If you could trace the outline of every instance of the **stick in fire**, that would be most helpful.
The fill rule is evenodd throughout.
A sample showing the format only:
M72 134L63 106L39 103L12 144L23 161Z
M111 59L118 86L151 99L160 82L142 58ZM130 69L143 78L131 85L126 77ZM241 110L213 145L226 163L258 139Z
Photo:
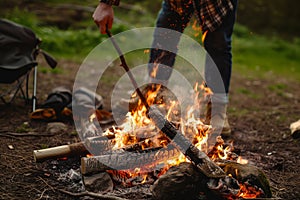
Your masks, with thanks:
M115 40L110 31L107 28L106 32L110 39L118 54L121 61L121 65L127 73L141 101L145 106L148 112L148 116L163 133L173 142L177 149L181 151L202 173L210 179L208 186L212 189L217 190L225 195L225 193L234 193L238 191L232 190L228 190L228 188L231 188L233 184L232 183L237 181L231 177L226 176L225 172L217 165L212 161L209 158L205 153L201 151L196 147L171 123L165 118L158 108L152 106L150 107L145 98L139 89L137 83L134 78L128 66L121 50Z

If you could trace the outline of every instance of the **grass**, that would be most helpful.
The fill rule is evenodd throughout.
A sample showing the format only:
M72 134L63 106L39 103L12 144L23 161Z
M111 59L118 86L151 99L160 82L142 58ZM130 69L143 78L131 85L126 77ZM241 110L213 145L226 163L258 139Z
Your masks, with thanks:
M279 38L272 37L270 38L263 36L254 34L244 27L237 25L235 29L235 33L233 39L233 61L236 69L242 74L246 76L257 76L261 78L269 76L280 76L289 77L300 81L300 40L295 38L293 42L286 41Z

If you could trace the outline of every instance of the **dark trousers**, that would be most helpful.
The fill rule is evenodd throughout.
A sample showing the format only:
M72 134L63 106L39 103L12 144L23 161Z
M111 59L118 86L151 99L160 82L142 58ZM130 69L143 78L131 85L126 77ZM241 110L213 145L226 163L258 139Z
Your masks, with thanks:
M205 80L207 85L211 88L214 93L229 93L232 64L231 41L236 12L237 0L232 0L234 7L233 11L226 16L221 26L212 32L208 30L204 42L204 47L208 53L207 55L205 67ZM180 35L176 35L168 38L168 30L158 30L154 32L154 37L150 55L149 66L149 75L157 67L156 79L161 80L167 80L170 78L175 60L177 50L176 48L180 39ZM194 7L190 0L183 0L183 12L180 14L173 9L167 0L165 0L159 13L156 24L156 27L174 30L182 33L186 27L191 18L194 13ZM221 76L222 84L215 82L217 76ZM167 51L164 49L171 49L172 51ZM164 43L164 46L160 45Z

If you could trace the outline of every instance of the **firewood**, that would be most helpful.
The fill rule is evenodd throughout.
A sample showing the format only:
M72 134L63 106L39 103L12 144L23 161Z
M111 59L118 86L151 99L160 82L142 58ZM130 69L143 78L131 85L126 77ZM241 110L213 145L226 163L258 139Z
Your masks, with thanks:
M34 161L37 162L41 162L48 159L53 159L66 157L75 156L73 155L79 156L83 156L87 154L88 154L88 150L85 147L84 143L82 142L78 143L77 143L69 145L65 145L49 148L45 149L35 150L33 152Z
M149 168L161 162L167 161L169 159L176 158L181 154L177 149L170 145L166 148L160 148L162 149L157 148L135 152L114 153L107 155L94 156L89 158L83 157L81 160L81 174L87 174L94 173L112 169L115 170L123 170L139 168L145 167Z
M99 136L95 137L92 137L88 138L83 142L76 143L68 145L64 145L45 149L35 150L33 152L34 159L36 162L40 162L49 159L54 159L58 158L76 156L80 157L81 156L85 156L91 152L95 153L105 151L111 150L114 145L113 136Z
M148 134L149 137L147 138L145 134L140 134L141 138L136 138L141 141L132 145L128 145L116 150L112 150L115 144L114 135L99 136L91 137L86 138L84 142L81 142L68 145L64 145L45 149L35 150L33 151L34 161L39 162L49 159L55 159L65 157L77 156L78 157L86 156L87 154L100 155L105 154L118 153L126 151L132 151L141 150L144 143L146 139L152 139L151 138L155 135L151 134Z

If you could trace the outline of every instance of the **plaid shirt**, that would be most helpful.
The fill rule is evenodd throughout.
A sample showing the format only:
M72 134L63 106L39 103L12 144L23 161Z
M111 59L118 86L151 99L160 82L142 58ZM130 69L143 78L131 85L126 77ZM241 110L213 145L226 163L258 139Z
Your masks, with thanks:
M213 31L221 25L224 18L227 14L229 11L233 10L233 5L231 1L232 0L165 0L170 3L171 9L172 9L176 11L177 13L182 14L184 13L184 8L187 3L193 3L196 11L196 13L199 19L199 22L202 28L203 33L207 30Z

